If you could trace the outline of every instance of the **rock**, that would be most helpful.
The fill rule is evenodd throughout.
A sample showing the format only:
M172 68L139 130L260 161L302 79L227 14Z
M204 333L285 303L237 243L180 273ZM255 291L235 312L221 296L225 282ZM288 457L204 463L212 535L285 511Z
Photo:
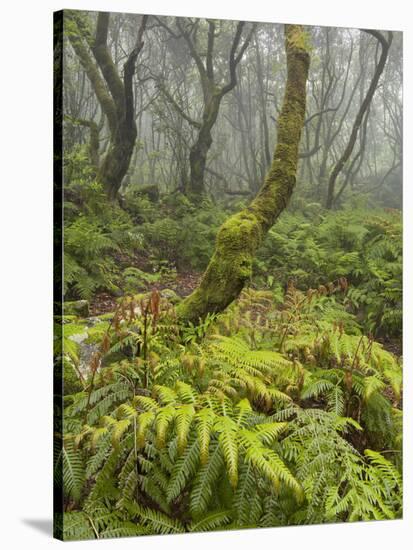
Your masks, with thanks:
M69 339L80 345L88 338L88 334L85 326L85 332L74 334L70 336L69 335Z
M161 297L169 301L170 303L175 304L182 300L182 299L174 290L170 289L164 289L160 291Z
M83 341L79 344L79 359L78 368L79 370L85 378L91 374L90 369L90 363L93 355L100 350L100 344L94 343L89 344Z
M83 376L86 377L90 374L90 366L89 368L90 361L94 353L99 350L101 344L97 343L88 343L89 336L87 328L87 325L84 325L84 330L70 335L68 338L77 344L77 350L76 352L78 357L77 366L77 370L80 371Z
M63 303L63 307L64 315L75 315L79 317L89 317L89 302L86 300L79 300L77 301L69 301Z
M91 327L96 325L104 321L108 321L108 322L112 321L112 320L114 316L114 311L106 313L100 315L89 317L86 319L87 323L87 325Z
M172 289L167 288L159 290L159 293L162 298L173 304L176 304L183 299ZM145 302L150 299L151 291L142 293L135 294L133 298L137 304L140 304L142 301Z

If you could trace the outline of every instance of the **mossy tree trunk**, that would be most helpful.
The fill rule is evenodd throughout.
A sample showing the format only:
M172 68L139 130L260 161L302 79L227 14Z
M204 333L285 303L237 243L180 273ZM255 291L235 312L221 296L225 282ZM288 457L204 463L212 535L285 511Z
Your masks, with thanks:
M100 12L98 16L95 37L92 36L85 19L75 12L69 12L67 19L67 34L74 50L88 77L102 110L106 117L110 134L110 141L108 150L101 162L95 156L94 160L97 165L97 179L103 184L109 199L116 200L118 192L129 167L137 136L133 91L133 77L135 72L137 58L143 47L143 35L148 17L143 15L135 47L129 55L124 65L124 73L122 79L113 60L107 44L110 14L106 12ZM91 51L96 61L91 58Z
M232 216L222 225L218 233L214 253L197 289L177 307L178 317L184 322L197 322L208 314L222 311L239 295L245 284L252 277L252 266L255 255L266 234L287 205L295 186L299 144L304 123L306 99L306 86L310 59L306 43L306 38L303 28L298 25L285 25L285 45L287 60L287 79L282 109L278 122L278 140L269 172L258 194L247 208Z

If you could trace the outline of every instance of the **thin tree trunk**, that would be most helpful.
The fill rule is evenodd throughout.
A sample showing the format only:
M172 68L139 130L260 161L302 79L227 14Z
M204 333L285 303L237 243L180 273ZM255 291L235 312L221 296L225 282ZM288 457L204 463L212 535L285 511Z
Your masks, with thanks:
M261 55L259 49L258 40L256 37L255 42L256 65L257 73L257 82L259 94L260 106L261 121L263 133L263 156L265 160L265 169L267 170L271 163L271 156L269 142L269 132L267 116L266 105L266 97L264 87L264 77L262 68Z
M251 278L253 259L266 234L287 205L295 186L299 144L305 117L306 85L310 60L306 45L306 38L302 27L298 25L285 25L285 45L287 60L287 79L283 105L278 122L278 141L274 154L270 170L260 191L248 207L229 218L221 227L218 233L214 253L198 287L192 294L180 303L177 309L178 317L185 322L197 322L208 314L222 311L239 295L247 280Z
M222 98L232 90L237 84L236 70L251 40L256 24L252 25L250 31L242 43L241 39L245 22L238 22L231 48L228 62L229 80L227 84L221 86L215 81L214 54L214 46L216 35L216 26L214 20L208 20L208 34L206 58L205 63L196 47L196 42L184 22L176 17L176 24L180 34L186 42L191 56L197 67L203 92L204 102L202 117L201 121L193 120L166 89L160 83L160 87L166 98L173 106L179 114L197 130L196 140L190 150L189 160L190 166L190 178L185 190L187 195L198 196L205 193L204 177L208 153L212 144L212 129L217 119ZM176 38L175 34L168 26L163 25L169 33Z
M348 143L343 153L336 163L331 173L328 184L326 208L330 209L333 207L335 199L335 186L337 178L352 153L362 121L368 110L378 85L379 80L387 61L388 53L392 40L392 32L388 33L387 41L379 32L371 30L366 30L366 32L374 36L380 43L382 48L381 55L366 95L362 103L355 119Z
M190 174L189 187L186 194L193 195L201 195L205 192L204 185L204 179L207 157L213 141L211 131L216 121L218 115L221 99L221 95L216 95L205 108L203 118L196 141L191 148L189 157L190 167Z

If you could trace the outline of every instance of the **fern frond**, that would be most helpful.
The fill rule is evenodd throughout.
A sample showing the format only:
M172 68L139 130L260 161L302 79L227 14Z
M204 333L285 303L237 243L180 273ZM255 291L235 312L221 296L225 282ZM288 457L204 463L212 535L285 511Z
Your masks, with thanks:
M153 394L158 397L161 403L166 405L175 404L178 398L178 395L175 390L166 386L158 385L153 386Z
M181 400L183 403L190 404L195 404L197 396L196 395L192 387L188 384L184 382L180 381L176 382L176 391L178 396Z
M138 448L140 449L144 448L145 444L146 435L148 430L154 421L155 419L155 413L151 411L147 411L140 414L138 419L137 442Z
M402 479L400 474L396 467L388 460L383 457L380 453L369 449L365 449L364 453L375 467L375 468L379 470L384 479L388 482L390 486L394 486L401 490L402 484Z
M240 434L241 445L246 449L245 457L246 461L250 463L266 478L272 482L276 491L279 490L281 481L293 491L299 502L303 497L303 490L301 486L277 454L271 449L264 447L255 434L246 430L242 430Z
M68 541L96 539L96 534L86 513L79 511L75 511L73 512L66 512L63 516L63 540Z
M271 446L288 427L288 422L274 422L272 423L267 423L256 425L257 439L266 445Z
M214 428L219 434L218 439L223 452L225 462L231 486L235 488L238 482L238 440L237 436L238 428L237 424L230 418L226 416L222 416L215 423Z
M131 424L131 420L127 418L116 422L112 425L111 435L112 433L112 443L115 447L119 445L120 440L123 434L127 431Z
M73 443L65 443L61 450L62 455L63 475L63 481L65 496L73 498L76 502L80 499L85 477L85 470L80 449L75 449Z
M164 447L165 443L167 429L176 416L176 410L171 404L165 407L158 410L156 416L155 420L156 434L156 440L158 448Z
M223 510L209 513L205 517L198 521L192 523L189 527L189 532L202 532L211 531L219 529L224 528L224 526L231 522L232 518L231 510Z
M133 402L144 411L156 411L159 407L158 403L153 399L147 396L143 396L139 395L134 397Z
M200 448L200 456L201 464L206 464L208 460L209 452L209 445L212 431L216 417L216 416L213 410L209 408L204 408L196 413L196 427Z
M146 508L135 504L132 509L134 513L144 525L148 527L153 533L161 534L183 533L185 530L183 526L179 521L157 511Z
M179 495L183 490L188 480L194 476L198 468L199 460L199 445L197 440L195 439L186 449L182 455L178 459L175 463L172 472L169 484L168 485L166 494L168 503L169 503L179 496Z
M195 415L195 407L191 404L183 405L177 409L175 417L177 435L178 439L178 451L180 455L185 449L187 442L189 431L193 420Z
M210 458L208 462L202 465L195 477L190 497L190 509L193 516L198 517L205 513L213 498L216 484L221 475L224 466L224 462L222 452L217 442L214 442Z

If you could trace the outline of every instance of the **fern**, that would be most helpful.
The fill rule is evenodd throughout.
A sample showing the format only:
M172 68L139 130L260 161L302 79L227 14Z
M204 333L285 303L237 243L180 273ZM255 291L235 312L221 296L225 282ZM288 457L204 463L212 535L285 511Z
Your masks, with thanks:
M199 448L198 443L195 439L192 444L188 446L184 453L179 457L175 463L171 473L171 477L167 489L166 495L169 503L179 496L183 491L189 479L192 479L198 468L199 456Z
M61 456L57 457L56 467L59 467L59 462L62 461L63 480L64 492L67 498L72 498L76 501L80 500L81 495L83 488L85 476L84 466L81 451L74 448L73 443L69 442L64 445L61 450Z
M238 482L238 426L232 419L226 416L223 416L216 421L214 428L219 434L218 439L223 452L225 462L230 482L233 487L236 487Z
M194 481L190 496L190 509L193 516L198 517L205 513L213 499L216 485L222 473L224 466L224 459L220 448L216 441L214 443L210 458L208 462L202 465L194 479Z
M65 420L72 433L66 433L65 446L83 468L66 468L67 502L75 503L79 511L69 512L67 538L93 538L292 524L364 520L399 517L402 512L400 463L402 372L400 363L378 343L360 333L343 314L338 323L331 321L337 311L342 312L334 297L318 291L305 294L291 287L281 305L274 306L267 293L247 292L233 308L232 325L220 317L208 326L208 335L186 347L150 325L146 362L139 357L137 344L142 345L142 317L134 318L127 302L115 320L88 335L96 343L101 337L110 340L110 352L132 352L119 362L111 362L96 373L92 389L87 380L84 391L66 397ZM386 460L379 450L391 451L394 463Z
M230 510L223 510L221 511L213 512L207 515L198 521L191 524L189 528L190 532L199 532L211 531L223 528L230 523L232 518Z
M134 504L130 506L130 511L134 516L138 518L143 525L149 528L152 533L163 534L180 533L184 532L184 527L180 524L178 520L173 519L166 515L160 512Z

